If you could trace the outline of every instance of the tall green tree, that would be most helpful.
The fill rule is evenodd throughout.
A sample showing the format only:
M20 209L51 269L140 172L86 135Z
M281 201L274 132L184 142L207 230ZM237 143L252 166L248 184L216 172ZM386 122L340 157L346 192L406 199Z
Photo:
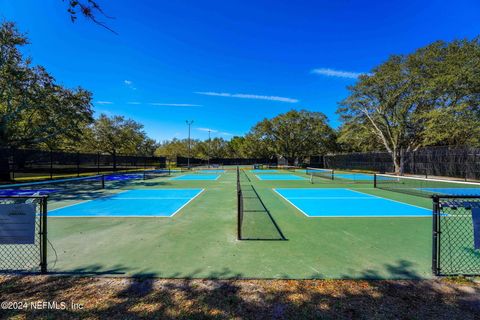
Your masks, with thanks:
M155 150L155 155L160 156L165 156L170 161L176 161L177 156L188 157L188 139L180 139L174 138L174 139L166 141L161 142L156 151ZM191 138L192 157L196 157L196 153L195 150L196 146L200 141Z
M54 79L42 66L32 66L30 60L23 57L19 49L28 43L26 37L19 32L13 23L8 22L1 24L0 31L0 146L7 147L14 147L33 146L51 141L66 139L77 139L84 125L92 121L91 93L81 88L73 90L57 85Z
M231 140L227 142L226 149L226 151L228 155L228 157L233 158L246 158L251 156L248 152L246 143L246 139L245 137L237 136L233 136Z
M425 145L452 143L473 143L476 138L470 139L466 133L476 134L475 126L479 124L479 100L480 48L478 38L471 41L466 40L456 41L450 43L436 42L409 55L398 55L390 57L387 61L374 69L373 74L361 76L356 84L349 87L350 95L340 103L339 113L344 123L339 141L346 140L358 131L357 144L363 137L366 150L380 140L384 149L390 153L397 173L403 173L404 157L405 152L413 151ZM464 122L467 118L471 121ZM373 134L377 139L372 139Z
M302 161L311 155L324 153L331 149L334 143L335 137L334 132L327 122L327 118L324 114L317 112L291 110L291 111L277 116L272 119L265 119L254 126L250 132L249 137L255 143L269 151L273 152L277 155L286 158L289 164L294 164L295 161Z
M93 120L92 116L91 93L81 88L69 89L56 84L55 80L42 66L32 66L31 60L23 57L20 48L28 44L27 38L19 32L14 23L6 22L0 26L0 148L34 147L43 146L53 147L60 142L68 140L72 141L78 139L82 133L82 128ZM8 161L6 157L0 156L0 180L10 180Z
M130 119L126 119L122 116L115 116L109 117L102 113L92 126L92 139L91 143L94 149L102 153L106 153L115 156L120 154L137 155L145 155L141 147L151 143L143 130L143 125Z

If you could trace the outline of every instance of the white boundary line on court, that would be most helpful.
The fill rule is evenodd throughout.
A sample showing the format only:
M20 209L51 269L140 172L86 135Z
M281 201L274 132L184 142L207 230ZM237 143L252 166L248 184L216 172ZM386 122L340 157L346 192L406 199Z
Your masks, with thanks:
M188 174L182 175L181 176L173 177L167 180L180 181L214 181L218 180L221 176L221 174L216 174L216 178L214 179L187 179L185 180L181 179L177 179L184 176L193 175L197 176L196 175L196 174L192 173ZM198 174L200 176L203 174ZM213 175L212 173L211 175Z
M308 217L313 217L309 215L308 215L302 210L294 204L284 196L278 192L275 188L273 188L271 189L275 192L286 201L289 203L299 211L304 214L304 215ZM290 189L296 189L294 188L287 188Z
M284 179L286 180L278 179L264 179L260 178L257 174L253 174L257 177L258 180L263 181L307 181L310 179L299 176L298 176L294 174L282 173L282 175L289 175L294 176L300 178L298 179Z
M431 216L432 211L423 207L418 206L406 203L399 201L386 198L381 197L379 196L373 195L359 191L354 190L350 189L347 188L347 190L358 193L368 195L373 197L387 200L393 202L399 203L401 204L410 206L419 208L425 210L429 211Z
M201 189L200 192L199 192L192 198L188 201L176 211L171 215L168 217L171 217L178 213L181 210L186 206L192 201L205 191L205 189Z
M438 182L447 183L459 184L474 185L478 187L480 186L478 182L465 181L453 180L447 180L432 178L434 179L417 177L407 176L390 175L386 174L376 174L377 177L392 178L388 180L385 181L391 181L396 179L398 180L402 179L413 180Z
M138 215L134 216L130 215L108 215L86 216L53 216L49 218L140 218L168 218L172 217L176 214L192 201L205 191L205 189L200 189L200 191L193 197L173 213L169 216L147 215ZM177 188L173 189L132 189L123 191L118 193L119 194L130 191L137 190L193 190L191 189L184 189ZM85 203L99 199L104 197L94 199L85 201L47 211L49 212L61 209L66 208L80 204ZM114 196L116 194L105 196L106 197ZM150 197L145 199L151 199ZM128 197L124 199L129 199Z
M48 212L56 211L57 210L67 208L81 204L90 202L96 200L104 198L106 198L114 196L118 194L121 194L132 190L124 190L115 194L104 195L97 198L92 199L78 202L73 204L67 205L59 208L51 209L53 210L48 210L47 214L48 216ZM64 216L57 216L59 217L63 217ZM66 216L65 217L69 217L67 216Z
M394 215L362 216L337 216L339 215L333 216L312 216L307 214L302 210L281 194L274 188L271 189L282 197L286 201L306 216L310 218L405 218L421 218L430 217L431 213L428 215L423 216L413 215ZM429 210L422 207L417 206L408 204L398 201L388 199L377 196L370 195L365 193L353 190L346 188L279 188L282 189L297 190L301 189L312 190L347 190L355 192L366 195L372 196L372 197L399 203L405 205L415 207L429 211ZM342 199L348 199L347 197Z

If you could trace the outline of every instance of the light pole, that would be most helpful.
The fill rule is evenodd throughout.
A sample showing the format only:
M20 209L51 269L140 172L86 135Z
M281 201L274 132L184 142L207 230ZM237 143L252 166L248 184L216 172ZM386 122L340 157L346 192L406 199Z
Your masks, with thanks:
M188 169L190 169L190 165L191 147L191 139L190 141L191 125L193 124L193 120L188 121L187 119L186 123L188 126L188 150L187 165Z
M210 167L210 163L211 149L211 140L210 135L211 131L209 128L208 133L208 167Z

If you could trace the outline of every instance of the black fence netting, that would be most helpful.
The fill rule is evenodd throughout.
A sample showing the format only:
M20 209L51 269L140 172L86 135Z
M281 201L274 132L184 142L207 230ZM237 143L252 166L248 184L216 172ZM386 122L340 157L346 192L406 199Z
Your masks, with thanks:
M451 276L458 275L480 275L480 196L434 196L433 233L433 247L432 268L435 275Z
M259 158L212 158L208 159L192 158L178 156L176 160L177 166L181 167L190 166L203 166L216 164L227 165L240 165L267 164L275 165L279 162L277 159Z
M443 146L441 147L431 147L403 153L404 161L404 173L409 174L427 176L439 176L461 178L467 180L480 180L480 148L456 147ZM332 154L323 156L324 167L332 169L362 170L379 172L382 173L395 171L391 155L387 152L368 152L366 153Z
M86 174L99 174L108 172L137 170L149 168L166 168L166 159L163 157L153 157L121 155L113 155L97 153L81 153L58 151L51 151L31 149L20 149L0 148L0 180L5 182L19 180L54 178L66 176L78 176Z

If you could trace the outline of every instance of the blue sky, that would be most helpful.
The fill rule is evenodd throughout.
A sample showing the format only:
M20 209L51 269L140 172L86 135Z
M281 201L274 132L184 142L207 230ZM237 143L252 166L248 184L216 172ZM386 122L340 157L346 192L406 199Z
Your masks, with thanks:
M205 1L118 1L98 0L104 11L116 19L100 18L118 33L118 36L80 17L73 25L66 11L66 4L60 0L0 0L0 19L17 22L19 29L27 33L31 43L24 51L37 64L45 66L61 84L70 87L81 86L93 92L96 113L119 114L141 122L151 137L159 140L187 137L186 120L193 120L192 137L206 139L210 128L214 137L228 138L246 133L257 121L294 109L306 109L325 113L334 127L338 126L337 105L347 94L346 86L354 83L357 74L367 72L393 54L410 52L433 41L472 38L480 33L480 2L476 0L436 1L348 1L344 0L314 1L253 1L247 0Z

